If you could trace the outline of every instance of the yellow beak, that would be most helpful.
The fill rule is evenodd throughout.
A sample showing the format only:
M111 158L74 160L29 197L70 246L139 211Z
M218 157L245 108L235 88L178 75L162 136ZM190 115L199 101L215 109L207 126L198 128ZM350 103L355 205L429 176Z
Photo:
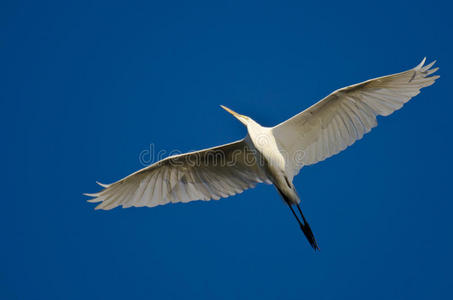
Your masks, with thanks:
M221 105L219 106L231 114L237 118L235 119L237 119L242 122L241 118L243 118L246 116L241 115L225 106Z
M247 125L245 119L246 121L247 117L239 114L228 108L222 105L220 105L220 106L235 117L245 125Z

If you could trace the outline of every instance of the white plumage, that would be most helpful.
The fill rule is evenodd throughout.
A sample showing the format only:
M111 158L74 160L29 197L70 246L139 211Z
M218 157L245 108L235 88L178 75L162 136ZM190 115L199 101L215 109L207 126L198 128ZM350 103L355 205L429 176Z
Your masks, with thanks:
M135 206L154 206L169 203L216 199L231 196L262 182L273 183L291 210L313 248L318 249L314 236L299 207L300 201L292 181L303 166L319 162L345 149L377 125L376 116L388 116L420 92L421 88L432 85L439 76L431 76L438 68L430 69L434 63L424 66L425 58L419 65L407 71L373 79L337 90L309 108L272 128L263 127L247 116L241 115L223 106L247 127L248 134L244 139L228 144L195 152L168 157L109 185L100 184L104 189L98 193L85 195L93 197L89 202L101 202L95 209L111 209L118 206L128 207ZM293 210L293 205L297 205L302 221Z
M245 140L241 140L232 143L199 151L169 157L140 170L110 185L100 184L105 189L97 194L85 194L94 197L90 202L102 202L95 209L111 209L120 205L124 207L139 206L146 206L151 207L167 203L186 202L197 200L203 200L218 199L234 195L265 181L270 183L262 170L255 164L253 155L249 155L250 162L245 161L246 155L249 150Z

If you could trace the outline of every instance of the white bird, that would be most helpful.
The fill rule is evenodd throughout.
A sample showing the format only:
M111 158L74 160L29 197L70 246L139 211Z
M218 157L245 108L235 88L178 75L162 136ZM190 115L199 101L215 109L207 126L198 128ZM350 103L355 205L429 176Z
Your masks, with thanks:
M95 208L108 210L121 205L122 207L143 206L153 207L162 204L224 198L241 192L263 182L274 185L286 204L288 205L309 242L316 252L319 247L299 205L300 199L292 182L303 166L314 164L342 151L364 135L377 125L376 116L388 116L419 93L421 88L432 85L439 76L431 76L438 68L431 68L435 62L424 66L424 59L419 65L407 71L373 79L337 90L307 109L274 127L263 127L249 117L237 113L228 108L221 106L247 127L248 134L244 139L223 145L199 151L168 157L136 172L114 183L107 185L99 183L104 189L96 194L84 194L93 197L89 202L102 202ZM301 219L296 213L293 206L297 206Z

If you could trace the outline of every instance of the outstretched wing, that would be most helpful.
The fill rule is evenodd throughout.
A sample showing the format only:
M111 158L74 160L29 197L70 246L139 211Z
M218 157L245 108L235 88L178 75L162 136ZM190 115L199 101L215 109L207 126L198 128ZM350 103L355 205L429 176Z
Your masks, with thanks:
M243 139L232 143L204 150L169 157L153 164L126 177L110 185L99 184L105 188L98 193L85 195L95 197L88 202L102 202L95 208L108 210L121 205L125 208L133 206L146 206L151 207L168 203L185 202L196 200L203 200L218 199L230 196L252 187L261 182L270 182L258 166L254 155Z
M316 163L336 154L352 144L377 125L376 116L386 116L401 108L408 101L419 93L421 88L432 85L439 76L431 76L438 68L431 69L434 63L424 66L425 58L419 65L407 71L373 79L337 90L309 108L274 127L273 131L280 149L286 156L286 171L289 176L295 176L303 166Z

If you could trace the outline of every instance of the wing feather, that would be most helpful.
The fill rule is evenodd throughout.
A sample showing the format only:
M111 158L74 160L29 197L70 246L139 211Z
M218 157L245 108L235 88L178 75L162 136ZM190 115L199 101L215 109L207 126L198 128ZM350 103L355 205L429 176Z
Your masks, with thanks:
M376 116L386 116L401 108L408 101L419 93L421 88L432 85L439 76L429 76L438 70L438 68L431 69L435 61L425 66L425 58L419 65L407 71L373 79L337 90L309 108L274 127L273 132L280 150L286 152L286 171L289 176L295 176L304 165L310 165L323 160L343 150L361 138L373 128L377 126ZM296 151L304 151L304 155L300 161L300 156L296 155Z
M101 202L95 209L111 209L118 206L126 207L137 206L146 206L151 207L168 203L187 202L199 200L221 199L239 193L246 189L254 187L257 183L270 181L258 165L244 139L232 143L212 148L180 155L171 156L134 173L110 185L100 184L103 188L100 192L86 195L92 197L88 202Z

